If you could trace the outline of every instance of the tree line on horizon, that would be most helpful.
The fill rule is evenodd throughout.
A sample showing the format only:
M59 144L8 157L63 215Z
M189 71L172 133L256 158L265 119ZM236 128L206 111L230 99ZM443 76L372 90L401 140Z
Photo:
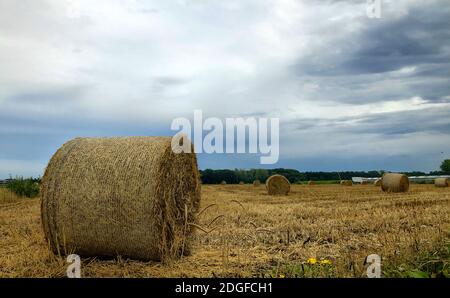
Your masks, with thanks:
M275 169L236 169L232 170L228 169L210 169L200 170L201 180L203 184L220 184L223 180L228 184L236 184L240 182L251 183L256 180L264 183L269 176L276 174L284 175L291 183L299 183L309 181L335 181L351 179L353 177L375 178L383 176L384 170L374 171L345 171L341 172L335 171L330 172L318 171L301 172L295 169L277 168ZM8 188L20 195L33 196L36 192L41 181L41 177L35 178L25 178L17 176L14 179L11 175L4 185ZM450 159L445 159L440 166L440 171L432 171L428 173L420 171L401 172L408 176L444 175L450 175Z
M309 181L335 181L351 179L353 177L375 178L383 176L384 170L374 171L346 171L340 172L334 171L330 172L318 171L301 172L295 169L277 168L275 169L236 169L232 170L228 169L210 169L200 170L201 179L203 184L220 184L223 180L228 184L236 184L240 182L251 183L256 180L259 180L264 183L269 176L276 174L280 174L284 176L292 183L299 183ZM408 176L444 175L446 174L450 174L450 158L442 162L440 171L432 171L428 173L420 171L401 172Z

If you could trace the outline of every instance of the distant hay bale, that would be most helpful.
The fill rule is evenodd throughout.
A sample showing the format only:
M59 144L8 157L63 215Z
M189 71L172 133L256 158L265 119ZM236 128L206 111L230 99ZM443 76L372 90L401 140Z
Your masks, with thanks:
M277 174L270 176L266 181L266 188L268 192L269 195L287 195L290 191L290 184L287 178L281 175Z
M378 180L377 178L374 182L374 186L381 186L382 182L382 180L380 177Z
M436 178L434 182L434 185L437 187L448 187L449 185L449 179L447 178Z
M226 181L222 181L221 184L222 185L226 185L227 184Z
M314 181L310 180L309 182L308 180L308 185L315 185L316 183Z
M189 254L195 227L187 223L195 223L200 201L200 182L195 153L184 153L176 154L171 151L171 137L124 137L122 138L76 138L64 144L52 157L46 169L42 182L41 217L45 236L55 254L76 253L83 256L99 256L114 257L118 255L143 260L168 261L184 254Z
M244 185L244 183L245 182L241 181L240 180L239 185Z
M253 181L253 186L257 187L260 186L261 183L260 180L257 179Z
M345 186L352 186L353 184L354 183L350 180L341 180L340 183L340 185Z
M407 192L409 188L409 179L406 175L402 174L394 173L385 173L382 178L381 187L383 191L388 192Z

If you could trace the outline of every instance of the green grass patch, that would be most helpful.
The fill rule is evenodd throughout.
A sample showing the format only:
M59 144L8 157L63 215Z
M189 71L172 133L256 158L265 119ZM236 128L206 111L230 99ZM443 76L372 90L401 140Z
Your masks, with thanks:
M398 265L388 264L383 267L383 277L402 278L450 278L450 241L447 241L446 243L433 252L425 252L418 255L413 259L409 261Z
M267 272L263 275L264 277L279 278L330 278L335 277L335 271L333 263L329 260L326 259L318 260L314 258L311 258L305 261L281 263L274 266Z
M39 194L40 183L40 179L29 178L17 177L6 184L6 188L20 197L34 198L35 197Z

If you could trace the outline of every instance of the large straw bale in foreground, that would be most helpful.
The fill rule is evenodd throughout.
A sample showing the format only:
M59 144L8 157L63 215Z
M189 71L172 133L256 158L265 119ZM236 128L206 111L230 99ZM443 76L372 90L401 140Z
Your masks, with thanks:
M195 154L180 153L176 154L171 151L171 137L126 137L122 138L76 138L64 144L51 159L42 180L42 192L41 215L45 235L54 253L75 253L85 256L114 256L118 255L145 260L169 260L188 253L193 232L193 226L188 223L196 223L195 217L200 203L200 189L198 168Z
M449 185L449 183L448 178L436 178L434 182L434 185L437 187L448 187Z
M381 187L383 191L388 192L407 192L409 188L409 179L406 175L402 174L394 173L385 173L382 178Z
M345 186L352 186L353 184L352 180L341 180L340 183L340 185Z
M287 178L281 175L277 174L270 176L266 181L266 188L268 192L269 195L287 195L290 191L290 184Z

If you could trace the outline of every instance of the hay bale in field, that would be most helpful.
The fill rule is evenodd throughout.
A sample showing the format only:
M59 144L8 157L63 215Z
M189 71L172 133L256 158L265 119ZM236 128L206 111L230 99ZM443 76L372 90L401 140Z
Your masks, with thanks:
M221 184L222 185L226 185L227 184L226 181L222 181Z
M308 185L315 185L316 183L314 181L310 180L309 182L308 180Z
M195 153L172 153L170 137L124 137L122 138L76 138L64 144L52 157L46 169L42 182L41 214L44 233L54 253L75 253L85 256L102 256L113 257L118 255L143 260L168 261L190 251L194 227L186 223L195 223L200 201L200 182Z
M448 187L449 185L449 179L447 178L436 178L434 182L434 185L437 187Z
M377 178L374 182L374 186L381 186L382 182L382 180L380 177L378 180Z
M352 186L353 184L354 183L350 180L341 180L340 183L340 185L345 186Z
M257 179L253 181L253 186L257 187L260 186L261 183L260 180Z
M239 185L244 185L244 183L245 182L241 181L240 180Z
M402 174L394 173L385 173L382 178L381 187L383 191L388 192L407 192L409 188L409 179L406 175Z
M287 195L290 191L290 184L287 178L281 175L277 174L270 176L266 181L266 188L268 192L269 195Z

